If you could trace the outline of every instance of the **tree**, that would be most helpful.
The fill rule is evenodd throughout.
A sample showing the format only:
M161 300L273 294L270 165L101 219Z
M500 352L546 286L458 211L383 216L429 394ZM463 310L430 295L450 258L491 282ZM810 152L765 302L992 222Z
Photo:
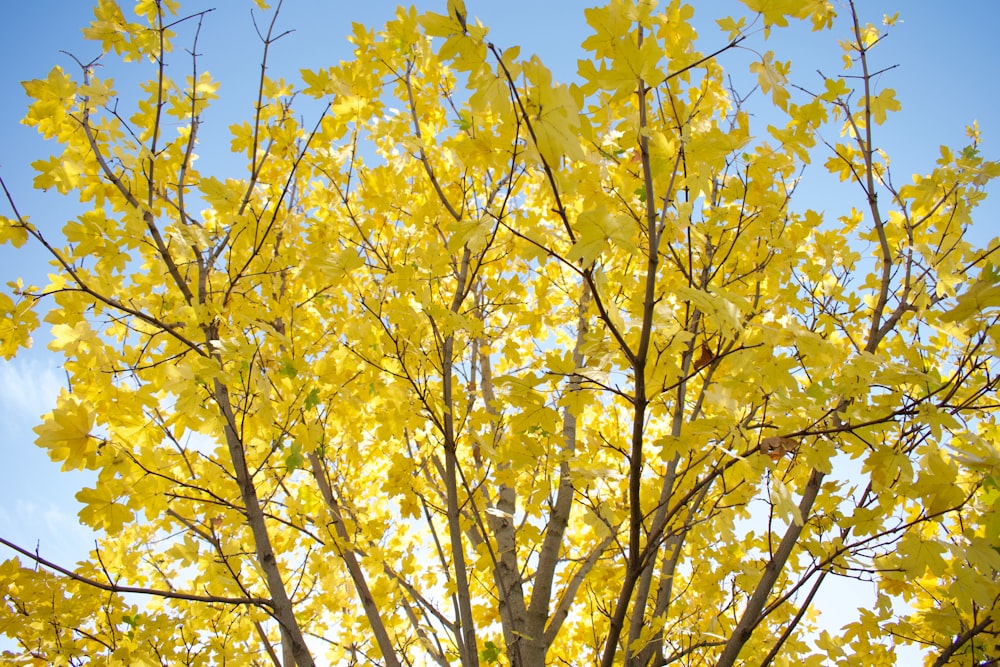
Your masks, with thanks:
M4 659L27 664L597 664L661 665L808 664L891 664L898 644L925 646L929 665L993 664L999 657L1000 432L997 424L998 240L977 248L967 237L973 210L1000 166L979 155L977 127L961 150L944 149L932 171L901 185L877 141L880 128L900 105L873 62L883 28L865 23L851 2L839 19L828 2L745 2L752 16L719 20L731 40L710 53L697 50L690 6L621 0L585 12L593 31L575 85L558 84L540 61L497 47L457 0L442 14L403 9L380 32L354 27L355 60L303 75L299 85L266 75L280 1L265 24L259 96L248 121L231 126L233 152L247 167L231 177L212 176L195 165L200 123L218 88L196 56L206 13L184 14L172 0L141 0L127 16L113 0L99 0L87 33L105 56L24 84L33 101L25 121L59 144L59 154L37 164L36 186L78 196L89 210L60 228L28 221L4 186L11 213L0 225L0 240L44 249L57 268L46 286L13 285L0 299L3 355L15 356L43 315L70 382L37 429L37 443L65 468L96 471L96 485L79 491L80 520L102 534L88 561L71 568L3 539L18 554L0 565L6 598L0 628L21 647ZM812 90L789 83L790 65L768 52L757 58L758 93L730 89L722 65L728 54L791 20L810 20L817 32L844 27L844 71ZM856 194L842 215L791 207L801 167L816 156ZM817 619L816 592L847 578L873 582L874 603L836 636ZM120 93L106 74L117 68L145 72L140 89ZM765 129L753 126L751 100L784 119Z

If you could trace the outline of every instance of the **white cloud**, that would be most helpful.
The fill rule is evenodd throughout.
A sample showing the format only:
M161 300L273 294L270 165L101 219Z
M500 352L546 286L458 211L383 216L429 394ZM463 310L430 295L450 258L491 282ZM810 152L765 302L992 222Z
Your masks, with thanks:
M77 517L78 505L74 498L76 491L87 482L85 473L61 473L60 466L51 462L44 451L35 446L32 428L40 423L40 415L52 409L60 387L65 385L60 370L53 362L28 356L0 363L0 458L4 463L0 468L0 535L24 548L34 551L37 546L41 555L61 564L71 566L86 555L93 544L93 532L79 524ZM9 550L0 549L0 561L14 555Z
M44 362L30 358L16 358L11 361L0 361L0 417L9 425L12 420L21 425L27 424L36 425L39 416L52 408L59 390L65 381L61 378L59 368L51 363Z
M0 510L0 535L21 547L38 554L42 557L63 566L72 568L75 563L85 558L93 545L96 534L90 529L80 525L74 512L69 508L50 503L43 505L29 499L20 498ZM0 561L14 556L15 552L0 547ZM22 563L26 562L26 558L20 556Z

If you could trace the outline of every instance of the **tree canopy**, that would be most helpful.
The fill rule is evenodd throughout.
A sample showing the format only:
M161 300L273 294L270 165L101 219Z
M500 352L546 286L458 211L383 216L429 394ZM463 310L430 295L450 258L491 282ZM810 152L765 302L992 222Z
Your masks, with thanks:
M496 43L460 0L423 14L403 7L382 29L354 25L352 59L287 80L270 76L267 59L282 35L279 7L256 0L261 54L258 99L231 132L231 152L245 167L225 175L197 156L203 118L219 87L199 61L199 42L223 38L207 12L186 13L175 0L98 1L86 35L104 54L23 84L32 102L24 121L58 146L51 158L34 163L36 187L79 198L87 211L63 224L20 209L8 187L0 241L44 251L54 268L46 285L11 284L0 296L0 354L15 357L43 319L67 373L68 384L36 429L37 443L65 470L93 470L95 484L79 491L80 521L101 535L89 558L72 566L3 538L1 631L16 645L3 653L10 664L263 665L367 664L891 665L900 646L920 646L929 665L993 665L1000 657L1000 437L997 394L1000 288L995 239L976 245L969 237L974 212L1000 165L980 155L978 126L968 128L968 145L942 149L936 164L893 170L879 134L901 107L877 51L894 18L874 24L851 1L745 0L746 16L718 17L727 38L709 47L696 37L690 4L621 0L583 11L592 30L574 82L558 83L540 59ZM791 20L811 23L815 40L839 40L844 56L806 86L779 53L755 50ZM814 597L846 580L868 582L872 600L843 628L829 627ZM791 205L812 162L850 185L853 198L817 212ZM723 66L752 43L754 91L736 89ZM142 83L119 91L115 73Z

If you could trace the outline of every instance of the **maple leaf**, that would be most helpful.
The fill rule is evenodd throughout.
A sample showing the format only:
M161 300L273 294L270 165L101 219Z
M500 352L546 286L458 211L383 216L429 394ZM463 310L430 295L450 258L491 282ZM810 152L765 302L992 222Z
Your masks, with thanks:
M891 89L885 89L870 100L870 107L872 118L876 125L880 125L885 123L888 112L900 111L901 106L895 95L895 91Z
M85 524L106 531L110 534L115 534L121 531L125 524L133 519L133 512L125 505L119 502L117 497L106 487L99 486L92 489L84 489L76 494L76 499L84 505L79 514L80 520Z
M95 456L99 440L91 435L95 417L85 404L63 390L58 397L55 409L43 416L43 423L33 429L37 435L36 444L48 450L52 459L63 463L63 470L94 467Z
M773 51L767 51L761 60L750 64L750 70L758 74L758 83L764 93L770 93L776 105L782 108L786 107L789 94L786 88L788 71L789 67L788 63L774 62L774 55Z

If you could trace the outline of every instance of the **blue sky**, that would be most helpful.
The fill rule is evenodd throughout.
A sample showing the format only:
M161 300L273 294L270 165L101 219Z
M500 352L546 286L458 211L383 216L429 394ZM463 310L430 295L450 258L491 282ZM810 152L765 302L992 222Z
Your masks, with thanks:
M1000 2L989 0L956 0L948 4L933 0L860 1L865 19L875 22L898 11L902 20L874 56L879 67L899 64L878 82L896 89L904 110L892 117L878 143L892 155L897 183L931 169L940 145L964 146L964 127L977 119L984 134L983 153L1000 159L1000 102L996 26L1000 24ZM45 351L46 333L39 332L33 349L12 362L0 362L0 535L30 548L40 545L41 554L69 564L92 547L92 536L76 524L74 495L84 479L60 477L43 452L34 447L31 428L49 407L59 386L65 383L54 354ZM74 63L58 50L70 51L85 61L98 53L93 45L83 43L80 30L91 18L90 3L83 0L35 0L9 4L0 27L0 171L21 210L40 226L53 230L78 213L72 200L31 190L31 162L48 156L51 150L31 129L18 124L28 104L20 81L44 77L55 63L71 71ZM551 0L466 0L469 13L491 27L491 39L500 46L522 45L522 56L537 53L552 69L557 80L572 81L587 29L582 10L595 1ZM261 48L252 28L249 0L182 1L189 10L220 7L206 18L200 45L201 66L222 82L220 112L208 118L221 146L228 144L225 126L250 117ZM353 21L378 26L393 13L396 4L385 0L334 2L327 0L286 0L279 26L296 31L277 44L271 71L296 81L300 67L319 67L350 56L345 38ZM758 51L774 49L779 59L793 60L793 79L808 86L818 81L817 66L832 74L839 70L841 33L816 35L802 29L775 33L767 45L758 33L749 43ZM26 282L42 285L48 268L39 254L0 247L0 283L24 276ZM707 52L726 42L711 20L743 9L735 0L692 0L701 23L702 50ZM828 220L843 212L844 200L835 184L819 179L801 194L809 206L828 211ZM977 214L976 238L983 240L999 234L1000 190L994 186L994 197ZM738 76L745 76L753 52L725 53L722 62ZM418 8L444 12L445 0L419 1ZM806 180L822 171L823 156L807 173ZM203 146L201 167L214 158ZM5 202L1 202L0 214L11 215ZM845 2L834 0L843 15Z

